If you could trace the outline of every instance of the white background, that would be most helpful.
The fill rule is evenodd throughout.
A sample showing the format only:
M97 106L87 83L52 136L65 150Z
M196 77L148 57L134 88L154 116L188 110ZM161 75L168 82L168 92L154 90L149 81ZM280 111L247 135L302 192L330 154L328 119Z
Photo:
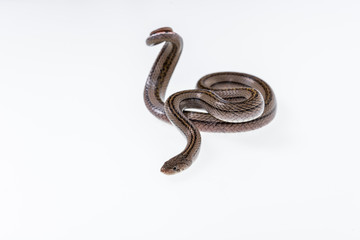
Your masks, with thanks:
M360 239L360 183L359 124L360 2L355 1L150 1L15 1L0 0L0 239L233 239ZM202 133L202 148L196 162L187 170L176 176L165 176L160 171L161 164L184 149L185 140L175 127L163 123L148 112L143 102L143 89L146 77L161 47L150 48L145 45L145 40L151 30L169 25L184 38L184 51L168 89L168 94L193 87L199 78L206 74L218 71L240 71L260 77L273 87L279 103L276 119L264 128L247 133L229 134Z

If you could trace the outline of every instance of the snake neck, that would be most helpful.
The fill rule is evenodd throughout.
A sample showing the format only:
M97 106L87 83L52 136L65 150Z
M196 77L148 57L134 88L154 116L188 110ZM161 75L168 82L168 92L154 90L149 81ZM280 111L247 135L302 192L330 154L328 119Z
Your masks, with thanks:
M146 106L151 113L157 117L165 121L169 121L165 114L164 105L164 100L167 87L178 61L182 51L182 38L177 34L171 31L165 32L156 32L149 36L146 42L150 46L159 44L165 42L152 67L147 79L144 91L144 99Z

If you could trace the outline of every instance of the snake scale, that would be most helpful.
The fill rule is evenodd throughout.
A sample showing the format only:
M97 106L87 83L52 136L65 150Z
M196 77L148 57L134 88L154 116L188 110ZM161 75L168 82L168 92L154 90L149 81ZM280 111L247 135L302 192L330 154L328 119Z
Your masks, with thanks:
M245 73L229 72L222 72L209 74L201 78L197 84L197 89L180 91L173 94L165 100L165 95L168 84L182 51L183 43L181 36L168 27L165 27L152 31L146 41L149 46L155 45L165 42L151 69L145 85L144 94L145 105L152 114L158 118L166 122L170 122L178 128L185 136L187 140L187 144L184 150L180 153L164 163L160 172L170 175L180 172L188 168L194 161L198 155L201 143L201 138L200 131L213 132L242 132L257 129L267 124L275 117L276 111L276 101L274 93L270 86L264 81L257 77ZM202 109L207 112L192 111L188 109Z

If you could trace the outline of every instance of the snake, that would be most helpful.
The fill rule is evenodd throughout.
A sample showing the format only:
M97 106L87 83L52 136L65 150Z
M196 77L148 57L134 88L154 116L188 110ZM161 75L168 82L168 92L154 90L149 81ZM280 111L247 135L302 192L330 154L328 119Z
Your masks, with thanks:
M197 82L196 89L185 90L174 93L165 99L166 90L172 75L180 57L183 47L183 38L169 27L162 27L151 32L146 41L147 46L152 46L164 43L151 69L146 82L143 95L146 108L156 117L165 122L171 123L179 129L187 139L187 144L183 151L164 163L160 171L167 175L172 175L180 172L190 167L197 157L200 149L201 141L200 131L229 133L230 132L243 132L257 129L266 125L274 119L276 112L276 100L274 92L266 82L259 78L250 74L235 72L219 72L206 75Z

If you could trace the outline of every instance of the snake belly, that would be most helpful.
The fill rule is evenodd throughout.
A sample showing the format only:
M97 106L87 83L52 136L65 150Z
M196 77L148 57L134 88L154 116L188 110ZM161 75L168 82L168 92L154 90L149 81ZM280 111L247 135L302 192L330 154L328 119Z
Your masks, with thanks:
M270 86L264 81L257 77L248 74L235 72L221 72L209 74L203 77L197 82L197 89L181 91L173 94L165 100L165 95L168 84L181 54L183 45L183 39L169 27L165 27L152 31L146 41L149 46L165 43L162 48L152 67L146 82L144 92L144 97L145 105L152 114L158 118L166 122L170 122L178 128L185 136L187 140L187 144L184 150L180 153L164 163L160 172L170 175L180 172L191 166L198 154L201 143L201 138L200 131L213 132L241 132L253 130L261 127L267 124L275 117L276 111L276 101L274 93ZM189 108L194 109L203 109L207 112L190 111Z

